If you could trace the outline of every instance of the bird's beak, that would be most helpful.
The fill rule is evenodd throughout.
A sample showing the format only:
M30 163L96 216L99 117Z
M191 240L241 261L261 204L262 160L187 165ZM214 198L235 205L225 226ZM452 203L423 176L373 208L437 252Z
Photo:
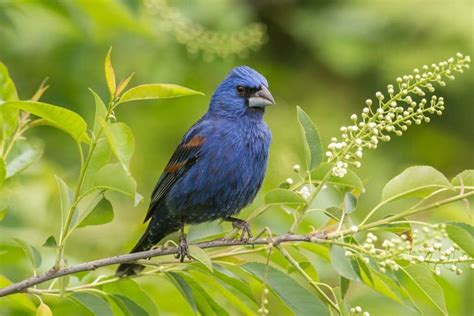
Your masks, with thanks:
M249 107L266 107L266 106L275 104L275 101L269 90L264 86L262 86L261 89L254 93L249 99Z

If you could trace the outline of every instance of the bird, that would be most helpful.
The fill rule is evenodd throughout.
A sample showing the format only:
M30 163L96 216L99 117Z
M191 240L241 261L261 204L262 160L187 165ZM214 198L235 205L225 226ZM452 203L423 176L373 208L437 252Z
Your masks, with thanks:
M253 201L262 184L266 172L271 136L271 132L263 117L267 106L275 104L275 100L269 90L269 86L265 77L255 70L247 66L240 66L232 69L227 76L217 87L210 100L208 111L185 133L166 166L152 192L150 204L144 221L149 223L144 233L130 252L134 253L149 250L170 233L180 231L180 239L176 258L183 262L185 258L191 259L184 230L185 225L201 223L221 219L232 223L233 227L242 231L241 238L248 241L252 236L249 224L244 220L232 217ZM115 275L119 277L131 276L142 271L145 266L135 263L124 263L119 266Z

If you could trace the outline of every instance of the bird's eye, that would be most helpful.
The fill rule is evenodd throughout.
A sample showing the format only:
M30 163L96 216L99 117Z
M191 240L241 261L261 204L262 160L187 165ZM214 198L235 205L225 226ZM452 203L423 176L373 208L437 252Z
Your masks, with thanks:
M242 95L244 93L245 89L243 86L239 85L238 85L236 89L238 93Z

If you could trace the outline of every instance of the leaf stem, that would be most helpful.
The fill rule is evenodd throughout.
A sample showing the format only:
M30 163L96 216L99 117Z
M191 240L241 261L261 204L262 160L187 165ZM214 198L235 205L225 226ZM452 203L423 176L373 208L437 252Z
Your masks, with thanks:
M81 158L81 166L78 183L75 190L74 196L74 200L71 206L68 211L66 218L65 223L61 230L58 243L58 248L56 263L56 268L63 261L65 244L67 238L70 234L69 231L73 216L77 206L83 196L81 194L82 187L84 183L86 174L88 168L98 141L102 132L103 127L101 127L98 132L96 136L92 140L88 152L87 157L83 163L83 155L82 148L80 144L78 144ZM114 109L114 102L110 101L108 107L107 112L105 118L106 121Z

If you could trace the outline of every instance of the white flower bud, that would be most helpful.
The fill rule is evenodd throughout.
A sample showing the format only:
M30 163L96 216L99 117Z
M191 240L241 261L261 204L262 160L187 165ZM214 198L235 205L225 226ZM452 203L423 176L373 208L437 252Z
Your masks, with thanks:
M294 182L292 178L287 178L286 181L287 184L292 185Z

